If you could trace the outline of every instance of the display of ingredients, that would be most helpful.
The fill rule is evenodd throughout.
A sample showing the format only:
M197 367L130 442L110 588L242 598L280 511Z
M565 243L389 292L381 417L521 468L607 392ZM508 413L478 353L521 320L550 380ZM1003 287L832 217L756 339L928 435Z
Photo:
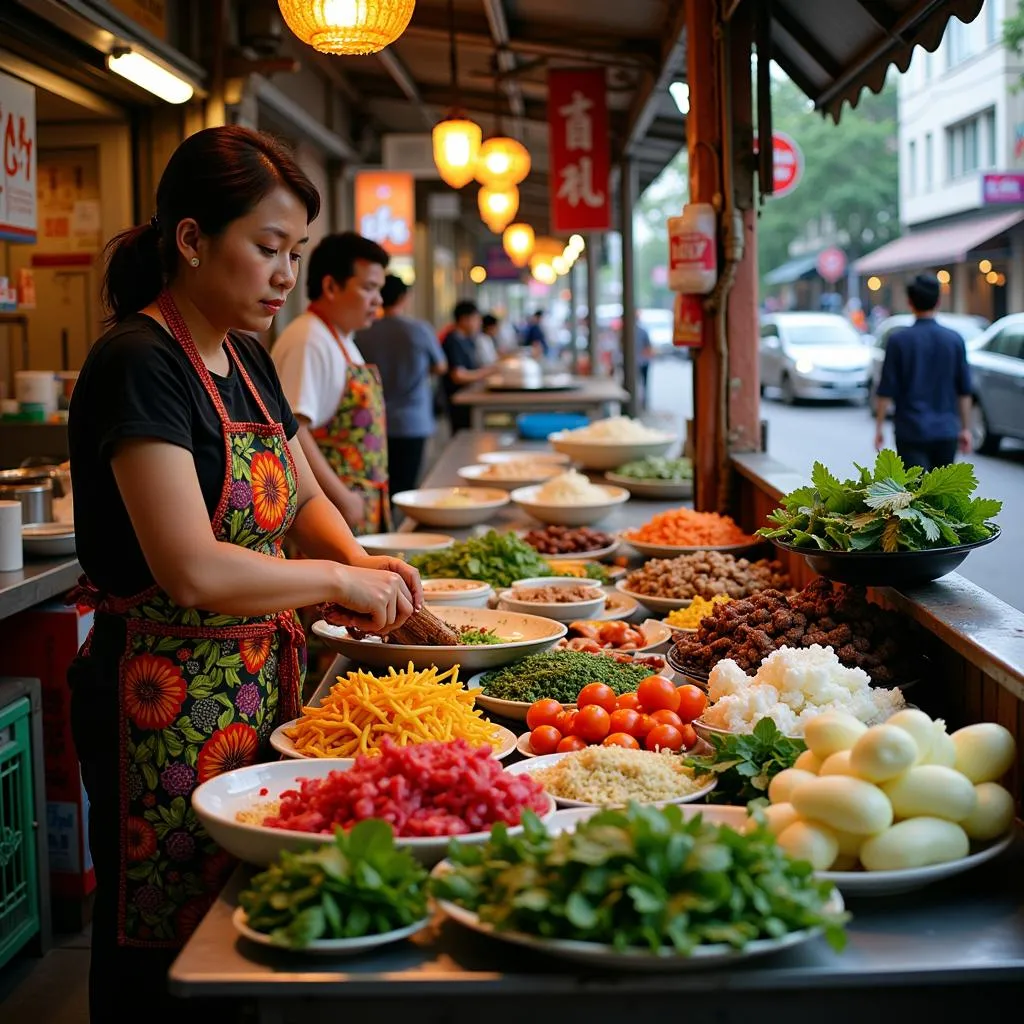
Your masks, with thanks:
M424 920L427 915L427 871L407 850L397 849L390 824L372 819L358 822L350 831L337 830L334 843L301 853L282 852L274 865L254 876L238 896L250 929L270 935L273 944L299 950L320 939L347 939L386 933Z
M703 724L732 732L750 732L760 719L771 718L785 736L802 737L807 724L826 710L842 710L864 724L881 723L905 706L901 690L873 687L865 670L842 665L832 648L813 645L806 648L781 647L766 657L752 677L735 662L727 658L716 664L709 675L708 698L710 703L702 718Z
M773 525L757 531L762 537L812 549L863 552L919 551L987 540L994 531L989 521L1002 510L1002 502L991 498L971 498L978 485L972 464L956 463L925 472L919 467L906 468L898 455L889 449L879 452L872 470L857 465L858 478L840 481L820 462L814 463L811 486L800 488L783 497L781 506L767 517Z
M718 604L725 604L734 599L724 594L717 594L708 599L698 595L694 598L689 606L671 611L663 621L670 626L683 629L696 629L704 618L710 615Z
M779 561L760 560L753 562L726 553L707 551L681 555L671 559L651 559L641 568L627 574L625 588L632 593L660 598L687 599L699 596L710 598L720 594L737 600L762 590L788 588L790 580Z
M664 658L632 658L624 655L617 657L610 653L593 654L566 650L550 650L530 655L510 665L485 673L480 681L485 696L504 700L531 703L546 696L562 703L573 703L582 688L591 682L606 683L617 695L635 690L642 680L660 670L651 665L665 666Z
M459 630L438 617L427 607L422 607L419 611L415 612L400 626L390 631L382 637L384 643L395 645L412 646L458 646L463 642ZM325 621L335 625L345 625L349 614L344 608L327 605L322 608ZM377 635L348 626L348 634L355 639L362 639Z
M808 748L792 768L774 776L768 791L771 804L763 813L782 850L822 871L899 871L959 860L969 854L972 843L1000 838L1008 832L1014 819L1014 798L998 782L1016 761L1016 744L1010 731L994 723L973 724L948 735L944 724L915 709L905 709L882 724L867 728L862 722L842 712L830 712L808 722L805 737Z
M501 533L491 530L480 537L472 537L440 550L420 553L410 558L409 562L425 576L436 578L466 578L484 581L495 587L505 588L522 579L553 574L548 562L530 545L511 532Z
M484 481L521 481L526 482L545 479L559 474L562 470L560 465L549 461L538 461L526 459L512 459L503 462L486 464L476 479Z
M542 698L533 703L527 713L530 752L537 755L578 750L593 744L634 749L677 751L694 747L698 737L690 723L701 716L708 700L702 690L692 685L676 686L664 676L651 675L641 681L634 691L619 694L609 685L599 682L588 683L574 698L575 710L565 708L556 699Z
M576 621L569 625L568 635L557 643L556 648L594 653L604 650L631 651L646 645L646 639L642 631L621 620L593 621Z
M749 598L722 605L700 620L697 633L676 640L674 656L694 671L707 673L721 659L730 658L749 674L755 671L765 656L782 647L803 647L815 644L832 648L844 666L865 669L877 686L915 680L925 672L922 651L925 642L917 626L898 613L884 609L868 601L862 590L818 579L791 597L775 591L764 591Z
M557 798L606 806L623 806L632 801L639 803L657 803L678 800L698 792L704 786L694 781L693 771L685 766L681 758L668 751L655 752L616 746L596 746L569 752L554 764L529 773L548 793Z
M611 575L607 567L600 562L590 561L572 561L550 560L549 567L553 575L565 577L570 576L581 578L589 578L602 585L609 582Z
M731 517L712 512L702 512L683 507L657 514L639 528L622 532L623 539L649 544L683 547L723 547L757 543L757 538L750 536L738 526Z
M664 440L666 436L665 432L648 427L639 421L628 417L618 416L599 419L585 426L560 432L559 437L564 440L605 443L632 443Z
M615 543L615 538L610 534L588 527L574 527L550 525L543 528L533 529L527 532L522 538L543 555L563 555L584 553L609 547Z
M619 950L673 950L684 957L702 945L724 943L739 949L759 938L781 938L787 933L820 927L836 949L843 944L846 915L826 909L832 886L815 879L808 866L788 858L765 827L742 833L696 816L687 820L679 804L660 808L632 804L624 810L604 810L577 824L575 830L550 835L534 817L525 816L523 833L511 836L499 828L481 848L454 846L450 856L451 869L431 878L431 894L474 912L497 930L610 945Z
M729 805L744 806L751 801L766 797L771 780L782 771L792 768L807 748L803 741L786 737L780 732L772 719L763 717L749 733L726 734L712 733L707 737L713 749L708 755L691 754L683 762L695 771L698 780L709 775L716 777L716 787L707 797L708 801Z
M582 583L578 585L521 585L512 588L509 596L516 601L543 604L554 603L558 604L577 603L595 600L603 596L603 592L598 586Z
M398 672L392 667L386 676L379 677L360 669L338 678L319 706L304 706L301 717L284 732L301 754L312 757L353 757L359 754L378 754L386 742L401 747L433 741L463 740L473 747L490 747L497 739L498 729L473 706L480 689L466 689L458 679L458 667L439 673L435 667L416 671L410 663L407 669Z
M538 487L532 500L536 504L573 506L578 505L603 505L609 501L609 493L603 487L594 484L584 475L575 470L568 470L549 480Z
M671 458L664 456L649 456L644 458L625 463L614 471L615 475L638 480L655 480L667 482L682 482L691 480L693 476L693 468L691 460L685 457Z
M544 814L550 806L541 786L528 776L506 773L484 747L472 747L463 739L401 747L385 737L376 756L360 754L348 771L333 771L323 778L298 779L299 788L284 791L258 823L266 827L313 833L328 833L337 828L350 828L360 821L376 818L388 823L397 837L434 837L475 833L487 830L497 822L518 826L524 809Z

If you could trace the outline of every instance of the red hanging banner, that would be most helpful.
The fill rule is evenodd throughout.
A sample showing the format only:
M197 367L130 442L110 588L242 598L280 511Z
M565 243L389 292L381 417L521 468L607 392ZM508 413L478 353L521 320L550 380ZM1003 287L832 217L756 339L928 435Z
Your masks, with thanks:
M609 190L610 156L605 69L589 70L549 70L548 75L548 109L550 164L549 172L552 231L556 234L609 230L611 207Z

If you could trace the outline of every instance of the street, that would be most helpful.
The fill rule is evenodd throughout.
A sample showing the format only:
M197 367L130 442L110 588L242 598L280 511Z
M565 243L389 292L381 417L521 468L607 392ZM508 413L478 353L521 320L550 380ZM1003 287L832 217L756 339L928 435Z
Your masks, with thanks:
M797 471L809 474L814 460L821 460L840 478L854 475L853 462L870 463L873 459L873 422L866 407L840 403L818 403L788 407L770 395L762 401L762 418L768 422L768 452ZM979 484L977 496L997 498L1006 503L998 520L1003 535L994 543L971 553L960 568L962 575L1019 609L1024 609L1024 522L1019 511L1024 503L1024 448L1007 441L999 457L975 455L968 457L975 466ZM671 414L678 425L680 414L684 420L692 415L691 363L669 356L657 360L650 369L650 410L660 416Z

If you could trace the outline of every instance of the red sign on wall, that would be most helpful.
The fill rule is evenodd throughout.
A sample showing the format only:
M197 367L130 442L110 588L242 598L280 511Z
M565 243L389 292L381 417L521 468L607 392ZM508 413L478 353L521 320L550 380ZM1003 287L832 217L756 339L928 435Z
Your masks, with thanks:
M557 234L609 230L611 205L609 191L610 157L605 72L602 68L590 70L552 70L548 72L548 122L549 126L551 219L553 232Z

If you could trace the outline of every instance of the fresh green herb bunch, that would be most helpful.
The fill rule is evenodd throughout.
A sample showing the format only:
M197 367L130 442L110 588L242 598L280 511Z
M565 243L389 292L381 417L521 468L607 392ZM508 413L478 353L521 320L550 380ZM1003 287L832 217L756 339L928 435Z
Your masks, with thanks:
M440 550L421 553L409 559L410 563L426 577L441 578L465 578L485 581L496 587L510 587L516 580L553 575L548 562L532 547L512 532L501 533L491 530L481 537L473 537Z
M768 787L773 777L781 771L790 768L806 747L803 741L785 738L771 718L761 718L751 733L725 735L710 733L710 742L714 749L712 754L687 756L684 760L685 765L694 769L698 776L709 774L717 776L717 785L707 798L708 802L744 806L750 801L767 796Z
M811 485L792 491L768 518L775 526L759 529L758 534L769 539L827 551L884 552L915 551L959 545L987 539L994 532L989 520L1001 511L1002 501L971 497L978 485L972 464L955 463L926 472L919 467L906 468L897 454L887 449L878 453L873 470L857 465L859 479L840 481L820 462L815 462Z
M351 938L373 935L404 927L427 917L426 871L407 850L396 849L391 826L382 820L370 819L357 823L349 832L337 828L334 843L303 853L282 852L277 862L253 877L248 888L241 892L238 900L246 912L251 929L269 934L275 944L291 948L306 948L313 940Z
M608 656L568 650L556 650L533 654L511 665L486 673L481 681L484 693L489 697L506 700L531 702L546 697L565 703L574 703L582 687L592 682L604 682L618 694L635 691L641 680L656 673L649 667L618 661Z
M652 479L679 482L693 479L693 469L691 460L685 457L669 458L662 456L649 456L644 458L626 463L615 470L615 475L636 479Z
M660 808L632 803L624 810L605 810L578 824L576 830L550 835L534 814L524 812L522 833L511 837L503 824L493 827L490 840L482 846L465 846L453 839L448 856L454 868L431 879L431 894L472 911L495 928L534 936L609 944L621 951L636 949L671 950L686 956L702 945L725 943L739 949L755 939L779 938L791 932L823 926L835 949L843 946L846 915L825 908L833 887L815 879L810 863L785 856L762 821L746 834L704 820L700 814L686 821L678 804Z

